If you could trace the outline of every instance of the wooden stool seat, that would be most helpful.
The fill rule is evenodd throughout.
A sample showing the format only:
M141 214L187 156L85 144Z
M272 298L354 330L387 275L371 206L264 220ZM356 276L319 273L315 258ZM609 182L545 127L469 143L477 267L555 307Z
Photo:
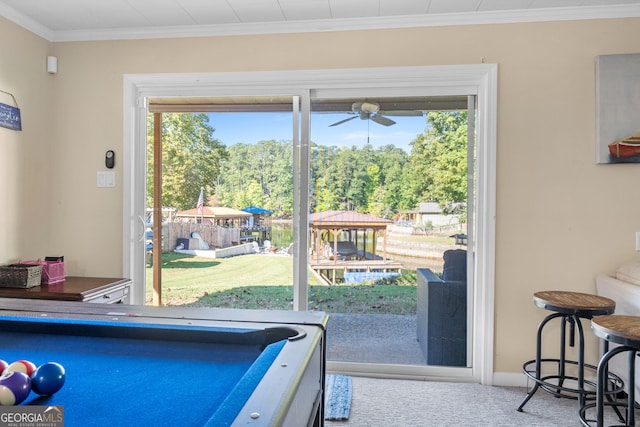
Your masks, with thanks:
M582 324L580 319L591 319L597 316L608 315L614 313L616 303L611 299L596 295L577 292L561 291L542 291L534 293L533 301L536 306L553 312L538 325L536 349L536 358L524 363L523 371L534 383L517 409L520 413L524 406L540 387L555 396L578 400L580 408L584 405L587 398L594 399L596 395L596 381L585 379L584 370L588 369L595 374L598 367L584 362L584 336ZM560 355L556 358L542 358L542 337L544 327L553 319L561 320L560 335ZM569 346L574 348L576 331L579 340L577 355L577 360L568 360L565 355L567 343L566 336L566 325L569 325ZM610 373L611 387L607 387L607 393L612 394L619 392L623 389L622 379ZM551 366L552 373L548 375L542 373L544 366ZM575 366L575 374L570 374L566 367Z
M577 292L559 291L542 291L534 293L534 302L538 307L559 313L580 316L578 317L589 318L601 315L614 314L616 302L611 299L601 296Z
M634 347L640 350L640 317L636 316L616 315L610 315L606 316L599 316L592 319L592 330L595 335L610 342L627 346Z

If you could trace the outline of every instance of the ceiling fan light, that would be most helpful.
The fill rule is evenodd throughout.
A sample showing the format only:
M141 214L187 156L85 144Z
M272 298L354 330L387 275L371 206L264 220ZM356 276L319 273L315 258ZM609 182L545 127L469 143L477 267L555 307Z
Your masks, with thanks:
M369 114L377 113L380 109L380 108L379 104L373 103L369 103L365 102L361 104L361 111L365 112Z

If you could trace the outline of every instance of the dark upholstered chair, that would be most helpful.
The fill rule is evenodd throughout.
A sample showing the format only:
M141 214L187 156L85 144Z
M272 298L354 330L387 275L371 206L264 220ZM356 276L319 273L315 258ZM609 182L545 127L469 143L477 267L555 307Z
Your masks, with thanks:
M448 250L444 252L443 257L444 262L443 275L443 281L467 281L467 251L462 249L456 249L454 250Z
M446 278L441 279L429 269L417 269L417 338L428 365L461 366L466 366L467 352L467 295L466 266L466 250L452 250L444 253Z

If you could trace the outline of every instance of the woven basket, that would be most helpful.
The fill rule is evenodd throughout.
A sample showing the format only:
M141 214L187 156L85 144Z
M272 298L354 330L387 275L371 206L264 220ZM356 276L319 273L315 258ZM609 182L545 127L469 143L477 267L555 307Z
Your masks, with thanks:
M41 284L46 285L59 283L64 281L66 276L65 271L65 266L64 261L46 261L39 260L35 261L26 261L13 264L13 266L20 265L22 266L27 265L32 266L38 264L42 266L41 279Z
M40 264L11 264L13 265L0 266L0 287L21 288L29 288L41 285L42 265Z

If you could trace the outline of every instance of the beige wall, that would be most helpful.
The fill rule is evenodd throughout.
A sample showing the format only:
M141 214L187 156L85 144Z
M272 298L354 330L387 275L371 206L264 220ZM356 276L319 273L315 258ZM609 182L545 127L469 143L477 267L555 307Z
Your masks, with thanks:
M499 64L498 100L495 372L521 372L522 362L533 357L535 328L545 313L532 304L532 293L545 288L594 292L594 276L600 272L612 272L619 263L636 257L633 234L640 229L639 165L595 165L595 55L640 52L640 19L629 19L349 32L160 40L63 43L49 44L4 21L0 27L0 89L14 92L21 106L25 131L19 133L0 129L0 199L4 206L0 211L0 262L52 254L65 254L70 274L120 275L122 267L122 75L131 73L237 71L488 63ZM104 170L104 153L108 148L117 151L117 188L111 189L96 188L96 170ZM59 58L59 74L47 76L43 65L48 49Z
M46 56L50 53L51 45L44 40L10 23L0 20L0 90L13 94L21 111L22 131L15 131L0 127L0 263L32 257L49 248L49 216L52 209L49 180L55 168L49 161L55 142L54 118L50 107L53 88L52 76L46 73ZM12 97L0 92L0 103L13 105Z

